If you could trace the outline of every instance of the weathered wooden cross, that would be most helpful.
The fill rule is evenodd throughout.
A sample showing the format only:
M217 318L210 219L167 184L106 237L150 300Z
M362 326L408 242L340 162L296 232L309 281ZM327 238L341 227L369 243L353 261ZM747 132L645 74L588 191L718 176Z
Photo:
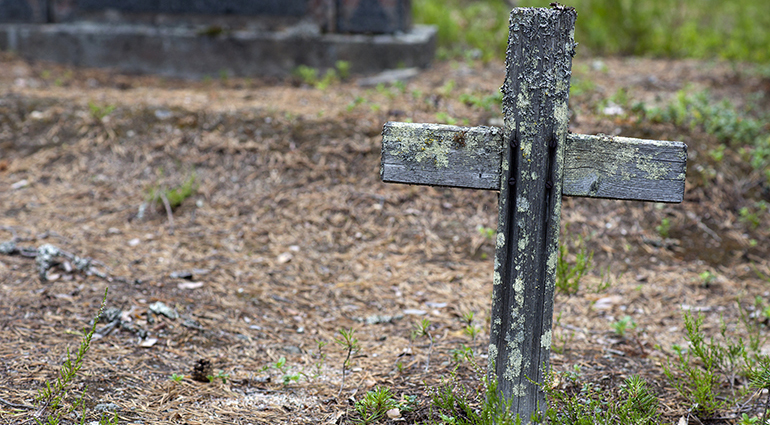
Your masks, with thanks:
M503 100L504 127L462 127L432 124L386 123L383 129L381 179L388 182L499 190L499 217L497 233L489 354L490 374L494 372L503 395L512 401L512 410L528 424L532 414L545 408L544 395L536 383L542 383L549 368L553 306L562 195L662 202L682 202L685 184L686 146L682 142L654 141L617 137L578 135L568 132L568 104L576 13L573 9L556 5L553 9L517 8L511 12Z

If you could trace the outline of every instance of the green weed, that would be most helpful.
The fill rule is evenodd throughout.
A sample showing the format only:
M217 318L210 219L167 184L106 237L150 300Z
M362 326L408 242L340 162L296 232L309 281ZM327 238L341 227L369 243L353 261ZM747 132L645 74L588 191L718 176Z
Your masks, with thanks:
M296 382L299 381L301 375L298 373L289 373L290 368L287 364L287 359L282 355L275 363L266 365L262 367L261 371L266 371L273 368L281 372L282 376L282 381L283 385L288 385L292 382ZM217 377L215 376L208 376L209 380L212 381ZM222 382L225 382L224 378Z
M297 77L304 83L311 86L315 85L318 81L318 71L316 68L310 67L306 65L300 65L292 72Z
M147 198L147 203L166 206L172 210L176 209L187 199L196 193L198 186L196 183L196 175L193 171L183 183L175 187L167 188L160 185L156 185L150 189ZM162 175L162 171L158 172Z
M705 287L709 287L713 282L716 278L716 276L713 272L706 270L708 271L700 272L699 277L701 282L701 286Z
M473 362L475 355L472 348L465 345L466 344L461 344L459 348L454 349L450 349L450 354L453 361L457 364L465 362Z
M360 400L355 402L354 407L358 417L354 422L360 424L369 424L377 422L385 416L388 411L399 406L392 393L388 387L377 387L375 390L367 392L365 396Z
M109 105L101 106L96 104L92 102L89 102L88 105L91 115L94 119L100 122L107 116L111 114L115 110L116 106L114 105Z
M226 385L228 378L229 380L229 374L228 374L223 371L219 371L216 375L208 375L207 377L209 381L209 382L213 382L217 379L221 379L222 383Z
M764 221L762 217L767 215L768 207L768 203L763 200L755 202L753 206L745 206L739 209L739 220L748 226L751 230L758 228L760 224Z
M427 357L425 367L425 371L427 372L429 368L430 362L434 341L433 337L430 332L431 323L429 319L425 318L418 322L415 326L412 332L411 336L413 340L422 337L426 337L429 341L429 345L427 353Z
M476 229L479 233L487 239L492 241L495 240L496 230L493 228L486 227L481 225L478 225Z
M66 358L57 378L53 384L46 380L45 389L39 390L35 398L37 410L35 421L39 424L57 425L65 417L76 411L80 410L80 425L84 424L86 419L85 395L88 388L87 384L80 394L75 396L74 400L70 402L69 391L73 381L82 367L84 359L90 348L91 341L98 323L105 309L108 287L106 289L97 314L92 321L90 329L86 326L83 330L83 336L78 350L73 360L70 350L66 350ZM100 418L99 424L117 424L118 419L117 414L113 417L103 414ZM45 417L45 422L40 420L39 417Z
M636 322L629 316L627 315L620 319L612 323L611 322L611 326L615 332L615 334L621 337L625 337L626 333L630 330L635 330L637 326Z
M340 60L335 63L335 68L331 68L327 69L323 76L319 79L319 70L315 68L305 65L301 65L294 69L293 75L303 83L307 85L312 86L320 90L325 90L330 86L350 77L350 62Z
M669 237L669 232L671 227L671 223L670 219L666 217L662 219L660 224L656 226L656 231L657 231L661 238L665 239Z
M567 295L575 295L579 290L580 286L580 282L584 275L592 269L593 251L589 252L586 249L581 236L577 245L578 249L573 264L569 260L569 249L567 243L559 243L559 253L556 271L556 289L561 292Z
M496 378L488 378L485 373L480 372L482 385L474 389L469 388L457 379L456 373L452 372L449 379L443 380L439 385L428 390L432 405L436 410L431 412L431 420L439 420L441 424L464 425L484 425L488 424L507 425L520 425L522 420L511 412L511 401L504 398L498 388Z
M707 341L701 329L704 317L700 314L696 317L686 311L684 318L686 337L689 341L688 350L678 346L673 347L676 354L675 362L664 365L664 372L680 394L688 400L693 410L706 416L712 416L720 409L726 406L727 402L718 397L721 385L720 372L720 365L723 360L723 348L712 339Z
M350 62L341 60L335 62L335 67L340 79L345 80L350 77Z
M660 423L659 402L642 378L633 375L626 379L621 386L617 397L613 397L596 389L591 383L584 383L577 392L571 394L559 388L555 381L558 375L553 373L543 387L549 401L549 406L545 414L548 423L552 425L562 424L567 425L592 425L596 424L609 425L619 424L652 425ZM574 372L565 372L561 375L574 385L578 383L580 376L579 368Z
M173 373L170 377L170 379L176 382L182 382L184 379L184 375L176 374L178 373Z
M340 393L344 387L346 373L352 354L359 350L358 339L354 337L354 331L352 328L348 330L344 329L339 330L340 337L334 340L336 343L343 347L346 352L346 357L342 365L342 380L340 388Z
M475 94L471 94L465 93L460 95L458 99L467 106L473 108L483 110L488 112L491 111L501 112L502 98L502 92L497 92L491 95Z
M443 111L441 111L436 113L436 120L437 122L451 125L455 125L457 124L457 120L449 115L449 114Z

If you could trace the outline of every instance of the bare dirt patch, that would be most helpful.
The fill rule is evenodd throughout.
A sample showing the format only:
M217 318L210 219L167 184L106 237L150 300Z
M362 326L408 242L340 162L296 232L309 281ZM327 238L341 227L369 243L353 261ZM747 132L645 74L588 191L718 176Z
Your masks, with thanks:
M6 55L0 65L0 242L13 239L19 246L35 248L47 243L96 262L93 266L112 277L112 282L59 265L40 280L32 257L0 255L0 399L32 405L35 393L56 376L67 349L76 350L82 329L97 312L105 287L109 286L108 306L121 313L111 329L100 326L75 388L88 386L87 407L115 403L122 423L336 423L350 420L351 400L378 386L388 386L398 395L418 396L418 409L404 417L411 424L428 415L426 388L449 376L456 365L451 352L465 345L474 348L483 367L489 319L493 246L476 228L496 228L496 193L382 184L378 179L381 125L388 120L431 122L450 116L468 125L486 124L498 114L459 102L460 93L495 94L503 79L502 64L440 63L400 89L360 89L353 80L321 91L290 81L239 80L186 82L22 62ZM701 171L712 165L704 152L715 141L703 134L669 125L644 126L632 118L597 115L595 101L625 87L633 99L663 103L688 83L740 100L767 83L726 64L605 58L602 66L576 60L576 78L591 78L597 85L587 96L573 98L572 132L615 134L686 141L690 150L687 193L681 206L565 198L562 239L570 243L582 235L597 265L576 296L557 295L553 363L558 371L581 365L583 378L611 389L631 373L644 375L664 402L664 415L672 421L688 409L662 375L661 367L675 343L684 345L682 308L704 312L707 330L715 335L722 316L732 332L739 333L737 299L749 306L755 296L769 297L768 286L753 269L769 274L770 242L766 220L756 227L740 221L737 213L753 186L737 173ZM180 186L193 176L197 191L173 211L173 228L160 202L139 210L156 191ZM340 392L344 349L333 342L342 329L354 328L361 345ZM409 338L415 322L429 317L436 342L427 371L428 341ZM0 404L0 422L17 423L31 420L30 412ZM207 359L216 378L209 384L192 380L193 368ZM638 328L622 338L609 325L627 314ZM479 377L468 364L460 364L459 381L477 387ZM471 312L481 332L474 341L464 331L463 314ZM609 266L613 285L598 294L591 290ZM671 222L668 238L655 229L665 217ZM720 422L730 424L736 412L729 411ZM169 316L159 313L157 302L170 309ZM186 375L179 383L172 374Z

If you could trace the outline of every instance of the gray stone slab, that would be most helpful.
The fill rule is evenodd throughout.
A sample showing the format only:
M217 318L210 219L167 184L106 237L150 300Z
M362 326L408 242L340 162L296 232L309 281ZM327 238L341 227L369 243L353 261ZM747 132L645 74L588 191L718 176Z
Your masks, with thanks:
M189 27L164 27L148 25L123 25L80 22L48 25L0 24L0 49L14 51L28 59L53 61L77 66L113 68L123 72L156 74L186 78L199 78L218 75L223 71L232 76L283 76L302 65L324 69L333 67L338 60L349 61L353 73L372 73L401 66L412 67L427 67L435 55L436 27L415 26L412 31L393 35L367 35L321 34L311 25L307 27L293 27L282 32L236 31L211 36Z

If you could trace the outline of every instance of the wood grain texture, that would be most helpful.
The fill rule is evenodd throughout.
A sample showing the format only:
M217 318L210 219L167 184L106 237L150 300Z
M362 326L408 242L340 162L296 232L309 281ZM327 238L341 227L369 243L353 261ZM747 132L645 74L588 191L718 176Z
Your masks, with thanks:
M687 147L683 142L646 140L633 138L568 134L566 139L562 196L571 196L677 203L681 202L684 196ZM496 127L463 127L433 124L389 123L385 124L383 131L381 177L386 182L494 190L499 190L503 147L503 130ZM413 147L428 143L429 139L446 148L446 161L442 167L432 154L415 157L424 151ZM465 134L465 146L460 146L457 142L460 134ZM405 140L413 140L419 143L406 143ZM476 145L468 143L470 137Z
M494 127L463 127L433 124L416 124L389 122L383 128L381 175L382 181L389 182L458 187L485 189L499 189L499 173L500 161L502 153L502 130Z
M551 330L560 220L565 143L569 125L568 100L574 42L575 11L571 10L516 8L511 12L506 67L506 79L503 86L504 150L501 166L501 179L489 351L489 371L497 380L502 395L511 402L511 409L527 425L535 412L543 412L546 406L545 396L538 383L545 382L550 366Z

